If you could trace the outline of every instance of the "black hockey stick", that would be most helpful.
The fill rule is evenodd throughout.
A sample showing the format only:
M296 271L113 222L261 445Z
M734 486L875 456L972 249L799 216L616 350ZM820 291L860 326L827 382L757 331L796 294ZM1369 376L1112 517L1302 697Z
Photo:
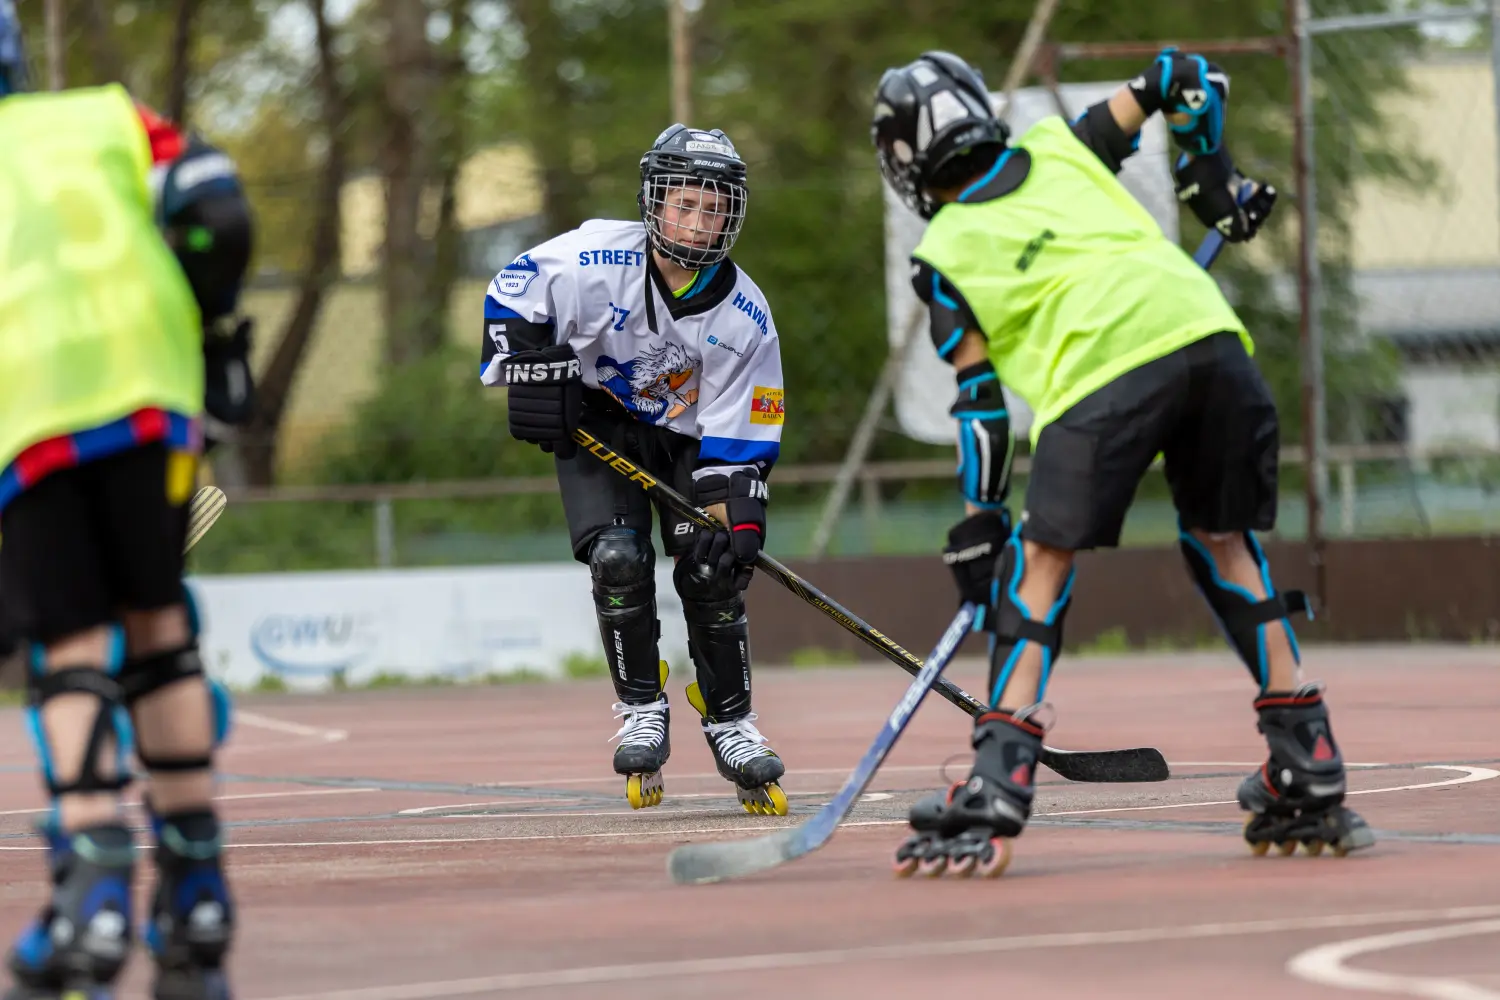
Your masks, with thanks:
M679 884L714 882L753 874L809 854L828 841L839 824L848 816L908 723L965 638L978 612L973 604L965 603L893 710L874 741L838 793L812 817L797 826L753 839L685 845L670 852L667 864L669 876Z
M1170 772L1159 750L1150 747L1095 751L1086 750L1070 751L1043 746L1041 762L1068 780L1092 783L1147 782L1166 781ZM754 564L808 604L818 609L887 659L914 676L920 673L924 662L852 613L762 550ZM580 428L573 433L574 440L586 451L682 517L705 529L716 530L723 525L664 483ZM945 678L938 681L934 689L947 700L975 718L989 708Z

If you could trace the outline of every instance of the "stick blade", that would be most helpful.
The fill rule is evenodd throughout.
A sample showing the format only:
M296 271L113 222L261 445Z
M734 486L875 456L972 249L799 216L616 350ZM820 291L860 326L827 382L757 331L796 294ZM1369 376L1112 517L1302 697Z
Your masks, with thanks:
M205 486L197 491L191 499L189 507L189 523L184 548L185 553L198 543L216 521L227 505L227 498L222 490L214 486Z
M1167 781L1170 776L1169 766L1158 749L1147 747L1100 751L1044 749L1041 762L1063 777L1072 781L1092 783L1126 783Z
M690 844L676 848L669 854L667 865L669 875L676 884L704 884L742 877L770 869L808 853L801 845L803 828L797 827L750 839Z

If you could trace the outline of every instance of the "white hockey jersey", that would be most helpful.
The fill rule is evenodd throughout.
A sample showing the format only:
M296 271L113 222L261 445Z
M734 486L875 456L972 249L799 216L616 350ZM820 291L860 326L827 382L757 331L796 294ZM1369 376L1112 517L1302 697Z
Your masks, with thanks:
M506 355L554 344L569 343L581 361L585 385L607 392L637 420L701 440L697 476L752 467L763 479L778 457L784 414L784 389L777 333L764 297L750 277L728 260L700 273L690 292L677 299L648 260L649 249L644 224L638 221L592 220L519 256L498 273L487 290L480 380L487 386L503 384L500 365Z

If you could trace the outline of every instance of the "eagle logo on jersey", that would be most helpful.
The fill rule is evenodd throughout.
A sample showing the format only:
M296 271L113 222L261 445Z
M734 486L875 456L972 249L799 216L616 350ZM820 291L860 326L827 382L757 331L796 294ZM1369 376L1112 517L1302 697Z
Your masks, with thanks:
M698 389L682 390L695 372L696 365L681 345L668 343L646 351L635 359L618 361L606 355L601 356L596 366L598 385L642 422L654 424L677 417L697 402Z

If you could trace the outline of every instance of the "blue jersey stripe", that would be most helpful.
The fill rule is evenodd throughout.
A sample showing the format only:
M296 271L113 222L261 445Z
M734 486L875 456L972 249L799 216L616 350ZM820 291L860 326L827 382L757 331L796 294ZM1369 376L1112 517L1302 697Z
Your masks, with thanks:
M699 465L718 463L742 463L747 464L759 462L774 463L779 455L779 441L750 440L705 436L701 442L698 458Z

